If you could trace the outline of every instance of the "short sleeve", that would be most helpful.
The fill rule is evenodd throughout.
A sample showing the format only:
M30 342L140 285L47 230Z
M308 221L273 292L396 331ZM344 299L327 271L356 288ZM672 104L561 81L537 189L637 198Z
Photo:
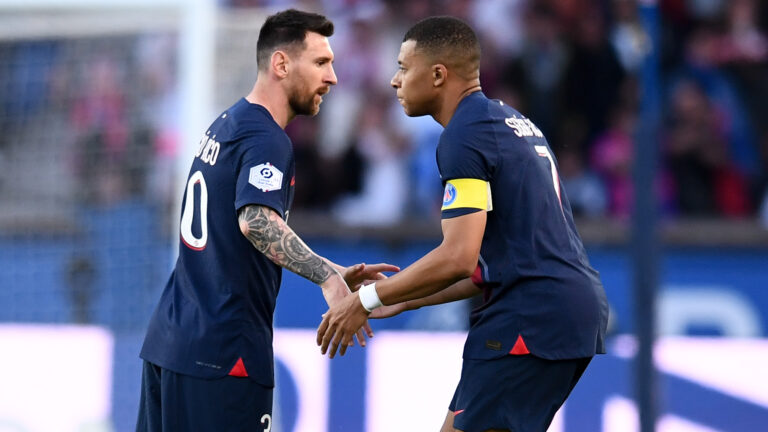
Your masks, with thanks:
M481 134L470 136L466 134L457 134L445 133L441 138L437 155L439 169L444 185L443 203L441 211L443 219L451 218L479 211L492 209L492 200L490 186L495 155L495 149L491 140Z
M239 159L239 164L237 168L237 180L235 202L235 209L237 210L246 205L262 205L270 207L284 217L288 206L286 190L289 186L292 162L292 151L290 142L287 138L265 134L266 136L255 136L246 138L238 145L243 149Z

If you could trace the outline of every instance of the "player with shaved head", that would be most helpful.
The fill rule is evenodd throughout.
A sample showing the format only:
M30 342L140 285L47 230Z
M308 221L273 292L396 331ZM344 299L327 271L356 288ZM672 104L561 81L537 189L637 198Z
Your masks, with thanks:
M398 70L390 81L407 116L430 115L445 128L437 146L437 162L444 188L442 212L443 243L395 276L363 286L357 293L330 307L318 330L318 343L332 358L338 350L342 355L365 319L388 317L406 310L483 295L483 304L471 312L469 333L464 348L462 374L440 432L546 431L554 416L580 378L595 354L603 353L609 306L598 273L591 267L573 221L572 212L557 171L557 164L545 137L532 121L501 101L487 98L480 89L480 46L474 31L465 23L453 17L431 17L418 23L405 34L398 58Z

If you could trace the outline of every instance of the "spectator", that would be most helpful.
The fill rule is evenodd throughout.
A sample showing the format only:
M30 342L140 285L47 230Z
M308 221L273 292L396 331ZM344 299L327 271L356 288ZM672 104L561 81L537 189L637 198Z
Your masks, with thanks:
M131 130L129 126L126 111L126 96L121 85L120 68L116 61L105 55L97 55L86 69L88 73L84 79L84 90L76 102L71 113L71 119L78 137L79 158L77 165L81 186L80 190L84 201L93 204L111 203L124 198L127 188L125 166Z
M569 115L582 119L585 123L587 128L586 142L582 146L585 157L589 152L590 143L605 129L609 112L615 104L625 75L614 50L607 37L604 18L595 6L586 9L576 27L575 40L571 50L571 61L565 73L566 98L566 107Z
M605 189L599 177L585 165L580 152L575 147L565 147L558 152L559 173L574 215L583 217L596 218L605 216L607 204Z
M607 208L610 216L626 220L631 214L633 198L632 167L634 155L634 144L633 135L636 122L636 115L630 106L621 106L612 113L607 130L598 136L591 151L591 164L601 177L607 190Z
M635 0L613 0L613 11L615 22L612 28L610 37L611 43L625 72L631 74L638 74L644 59L651 49L650 40L638 18L637 10L638 6Z
M543 6L534 6L527 11L525 18L525 39L520 60L520 64L525 84L523 88L527 95L529 115L546 136L552 137L553 141L557 141L556 128L561 98L560 93L568 57L566 49L560 38L556 17L550 8Z
M666 148L668 165L675 183L677 207L681 214L687 216L745 216L750 210L745 179L729 159L727 151L727 142L723 126L723 121L702 89L693 81L683 81L677 85L672 94L670 121L666 131Z
M672 88L677 87L676 83L680 80L695 80L697 86L703 90L707 98L711 100L720 117L720 125L722 133L727 145L727 153L742 173L748 176L753 176L758 168L758 159L755 132L746 108L737 91L733 81L718 65L721 47L721 40L716 30L710 26L703 26L694 30L687 41L684 61L672 80Z
M389 225L399 222L405 211L407 201L409 185L407 173L407 164L405 156L410 149L405 146L406 141L395 131L390 128L387 119L387 95L374 96L363 107L355 144L363 159L364 169L362 183L362 190L359 195L344 198L334 207L334 213L338 220L349 225L367 225L374 226Z

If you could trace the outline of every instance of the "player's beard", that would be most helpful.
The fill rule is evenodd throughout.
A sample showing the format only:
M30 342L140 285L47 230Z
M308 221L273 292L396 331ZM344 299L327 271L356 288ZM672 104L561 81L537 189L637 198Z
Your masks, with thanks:
M316 115L319 111L319 103L316 103L315 98L318 94L322 92L320 89L310 92L305 82L301 81L299 85L293 87L293 91L288 96L288 101L291 108L296 115L302 115L311 116Z

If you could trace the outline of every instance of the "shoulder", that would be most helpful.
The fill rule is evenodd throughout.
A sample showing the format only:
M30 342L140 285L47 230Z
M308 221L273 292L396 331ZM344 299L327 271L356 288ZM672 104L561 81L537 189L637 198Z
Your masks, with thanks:
M505 112L503 108L509 108L501 105L497 101L489 99L479 92L468 96L460 103L453 117L445 129L440 140L440 146L447 148L465 147L467 146L479 149L492 150L497 146L499 127L504 126Z
M262 150L284 151L291 152L291 141L285 131L276 124L266 109L258 105L251 104L243 99L241 101L220 115L219 120L225 123L224 127L228 133L229 142L241 151L245 152L256 147Z
M466 96L459 103L453 115L445 130L459 132L465 130L467 126L473 125L476 127L490 121L491 101L480 92L476 92Z
M242 100L231 107L231 108L223 113L222 117L227 119L234 130L243 135L257 134L262 135L271 135L278 139L288 139L283 129L279 127L265 108L259 105L249 103L244 99L240 99Z

